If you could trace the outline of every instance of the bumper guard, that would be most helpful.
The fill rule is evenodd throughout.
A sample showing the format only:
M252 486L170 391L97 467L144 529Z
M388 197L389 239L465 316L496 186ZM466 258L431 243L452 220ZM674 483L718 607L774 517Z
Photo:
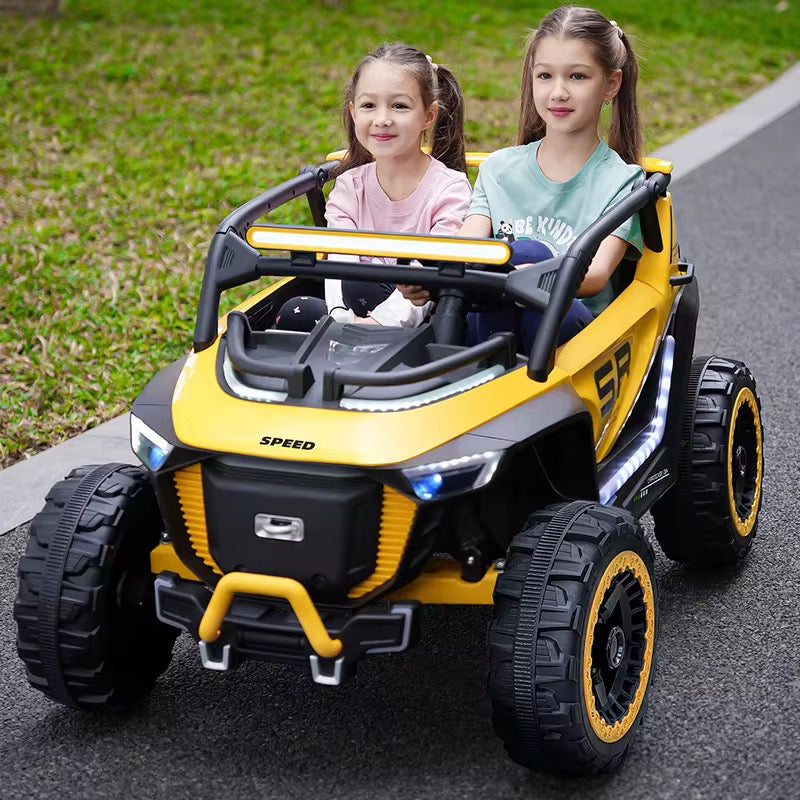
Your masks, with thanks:
M201 582L186 580L171 572L162 572L156 577L154 585L157 615L162 622L185 630L198 640L203 667L223 672L246 658L308 663L315 683L338 686L346 676L352 673L359 658L366 654L402 652L416 639L418 602L408 602L364 606L357 609L326 607L317 608L302 583L289 578L248 573L227 573L212 592Z

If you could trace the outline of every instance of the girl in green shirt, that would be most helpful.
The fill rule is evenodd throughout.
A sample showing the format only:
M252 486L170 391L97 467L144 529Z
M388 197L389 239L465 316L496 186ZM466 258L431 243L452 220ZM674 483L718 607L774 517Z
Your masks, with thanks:
M482 164L468 214L459 234L463 236L505 238L516 252L511 262L520 265L564 252L580 232L630 190L642 175L642 138L636 99L638 64L627 36L618 25L593 9L563 5L546 16L529 38L523 65L518 145L495 152ZM642 245L638 217L632 218L603 241L577 293L584 302L576 301L562 327L561 342L571 337L611 301L610 278L624 256L638 257ZM515 330L524 352L528 352L541 315L530 310L510 308L470 316L470 341L481 341L497 330ZM607 145L598 133L602 106L611 103L611 117ZM403 294L417 304L427 300L428 292L420 287L405 287Z

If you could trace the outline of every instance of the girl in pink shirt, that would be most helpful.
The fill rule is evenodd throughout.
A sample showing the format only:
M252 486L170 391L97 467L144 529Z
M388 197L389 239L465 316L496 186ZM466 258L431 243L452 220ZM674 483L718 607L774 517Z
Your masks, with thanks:
M337 179L326 204L326 219L330 228L393 233L457 235L470 204L471 188L466 172L463 126L463 98L458 82L449 70L434 63L421 50L398 43L378 47L362 59L346 87L343 118L348 140L348 151L337 171ZM394 286L363 281L325 280L325 306L317 298L294 298L286 303L278 315L278 328L306 329L325 313L331 313L338 322L362 322L412 327L422 323L429 306L418 307L406 300ZM431 156L420 149L428 136L431 141ZM336 255L337 260L358 260L357 256Z

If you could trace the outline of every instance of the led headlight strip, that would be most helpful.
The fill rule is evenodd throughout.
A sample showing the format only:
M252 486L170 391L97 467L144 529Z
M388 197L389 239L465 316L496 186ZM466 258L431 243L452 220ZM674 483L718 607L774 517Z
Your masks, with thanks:
M173 449L172 445L135 415L131 414L130 418L131 444L133 451L146 467L153 471L160 469Z
M600 486L599 497L601 503L608 504L618 492L654 452L662 440L665 428L668 406L674 357L675 339L671 336L666 336L664 342L657 399L653 415L648 425L609 465L608 469L612 476Z
M487 451L483 453L442 461L402 470L417 497L423 500L433 500L460 493L477 489L489 483L493 478L504 451Z
M247 242L257 249L310 252L323 252L354 255L368 255L397 258L441 260L459 262L467 261L495 265L507 264L511 251L505 241L432 236L423 237L419 236L342 231L285 226L253 226L247 230Z

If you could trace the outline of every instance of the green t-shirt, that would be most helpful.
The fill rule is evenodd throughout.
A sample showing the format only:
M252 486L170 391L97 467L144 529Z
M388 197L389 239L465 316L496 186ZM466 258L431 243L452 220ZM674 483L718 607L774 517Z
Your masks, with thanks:
M536 155L540 141L524 145L502 149L491 154L481 166L475 185L469 214L479 214L490 217L495 238L511 241L519 239L535 239L547 242L562 254L582 232L611 206L630 192L635 181L645 175L640 166L625 163L603 140L578 172L567 181L555 182L548 179L538 165ZM630 244L626 257L638 258L643 247L638 213L612 233ZM595 316L613 300L610 282L597 295L581 299Z

